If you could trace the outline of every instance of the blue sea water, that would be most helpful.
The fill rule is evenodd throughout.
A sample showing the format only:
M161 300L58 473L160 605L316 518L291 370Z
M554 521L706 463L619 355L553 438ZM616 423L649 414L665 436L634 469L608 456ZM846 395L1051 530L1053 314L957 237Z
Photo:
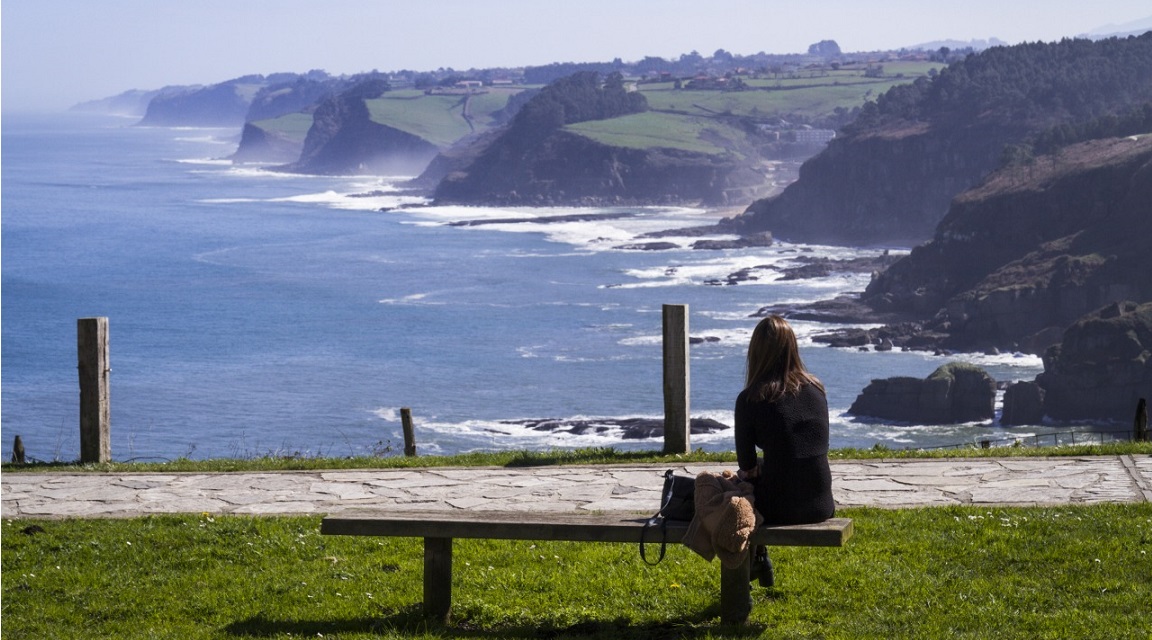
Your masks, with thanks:
M616 249L644 232L712 222L717 214L695 209L637 208L634 217L599 221L448 226L451 221L534 217L595 212L588 209L390 208L416 200L392 192L395 179L286 175L221 160L236 149L238 130L141 128L115 117L72 114L4 115L2 139L2 455L10 456L12 436L22 435L29 456L43 460L78 458L77 318L110 317L112 447L114 460L288 455L350 455L402 449L399 407L412 407L420 453L597 446L659 448L659 441L624 440L618 430L582 435L534 431L509 421L554 418L658 417L662 414L661 305L689 304L691 335L720 338L692 347L691 414L731 424L733 400L742 383L744 350L759 308L768 304L819 300L865 287L868 275L850 274L789 283L768 278L735 286L706 285L744 267L792 264L797 255L857 256L871 251L781 243L769 248L717 251L633 251ZM796 322L807 364L828 386L835 446L939 446L989 436L989 425L890 425L853 419L844 412L872 378L900 375L925 376L947 360L925 353L869 353L816 346L807 338L829 326ZM1042 367L1035 357L962 355L1002 380L1031 379ZM692 438L693 448L729 449L732 436L725 432ZM1012 429L1016 435L1046 430L1034 427ZM694 238L671 239L686 247Z

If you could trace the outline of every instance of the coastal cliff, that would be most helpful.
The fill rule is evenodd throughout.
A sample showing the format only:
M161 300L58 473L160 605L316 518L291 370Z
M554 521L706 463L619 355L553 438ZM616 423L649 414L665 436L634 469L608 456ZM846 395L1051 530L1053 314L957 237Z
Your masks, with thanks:
M924 122L900 122L832 141L826 149L802 165L798 180L774 198L756 201L741 215L731 220L731 228L742 235L770 231L776 236L790 241L850 245L914 245L929 238L956 193L972 186L997 165L1005 140L1018 138L1021 134L1003 126L970 127L963 129L938 129Z
M377 97L388 89L386 85L378 81L367 81L324 101L315 111L298 160L280 168L291 172L334 175L364 173L404 175L414 175L423 170L440 149L421 137L373 121L365 101Z
M752 193L763 184L763 176L749 169L745 164L726 157L672 149L632 149L605 145L575 133L557 130L517 155L502 147L499 142L488 149L491 153L466 168L448 173L435 189L436 202L459 202L514 206L654 204L723 203L746 191Z
M715 154L676 148L623 146L605 143L571 129L571 125L593 122L616 121L648 111L647 99L639 92L626 90L621 74L609 74L602 82L598 73L582 72L555 81L530 99L507 127L490 140L475 141L471 148L453 161L438 162L437 169L445 174L433 194L438 203L455 203L533 206L566 205L724 203L737 192L747 198L766 180L742 154L720 150Z
M1117 116L1152 101L1152 32L1143 36L1099 41L1073 40L993 48L952 64L934 77L895 87L864 107L859 117L821 153L804 164L798 180L778 196L757 202L724 226L738 233L769 231L783 240L854 245L916 244L931 239L937 223L944 217L954 196L978 184L1013 152L1025 155L1057 146L1079 123Z
M981 186L958 196L930 242L918 247L873 279L861 299L875 309L927 318L926 329L948 335L943 346L961 349L1010 348L1039 353L1058 339L1062 329L1088 312L1120 300L1152 301L1152 254L1146 246L1152 235L1152 135L1088 141L1074 145L1025 165L1009 167L994 174Z
M212 85L181 88L177 90L164 91L152 98L139 125L144 126L188 126L219 127L238 126L244 123L252 97L265 82L263 76L247 76Z

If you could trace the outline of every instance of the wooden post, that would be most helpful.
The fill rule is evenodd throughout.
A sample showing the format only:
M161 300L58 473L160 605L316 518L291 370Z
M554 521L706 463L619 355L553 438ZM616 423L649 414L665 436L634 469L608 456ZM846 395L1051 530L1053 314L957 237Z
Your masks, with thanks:
M1138 442L1148 441L1149 437L1148 428L1148 419L1147 402L1145 398L1139 398L1134 420L1133 439Z
M11 459L12 464L13 463L22 465L25 464L26 456L25 448L20 435L16 435L15 437Z
M440 624L447 624L450 618L451 602L453 538L436 538L424 537L424 546L423 609L426 620Z
M82 463L106 463L111 461L110 420L108 317L81 318L77 322L78 366L80 390L80 458Z
M416 456L416 444L413 424L412 422L411 409L407 407L401 407L401 414L404 442L404 452L405 456L412 457Z
M688 317L688 305L663 305L663 380L664 402L664 453L690 453L689 437L690 431L689 403L690 389Z

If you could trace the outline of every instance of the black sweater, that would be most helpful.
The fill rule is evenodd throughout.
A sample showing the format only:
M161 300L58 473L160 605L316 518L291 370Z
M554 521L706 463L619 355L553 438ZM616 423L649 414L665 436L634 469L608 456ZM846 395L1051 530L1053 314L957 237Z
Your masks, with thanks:
M735 410L735 440L739 467L748 471L757 465L757 447L765 452L756 486L756 507L770 524L793 524L819 522L832 517L835 508L831 488L831 475L828 461L829 433L827 401L824 392L812 385L804 385L796 395L788 395L774 402L748 400L749 391L745 390L737 398Z

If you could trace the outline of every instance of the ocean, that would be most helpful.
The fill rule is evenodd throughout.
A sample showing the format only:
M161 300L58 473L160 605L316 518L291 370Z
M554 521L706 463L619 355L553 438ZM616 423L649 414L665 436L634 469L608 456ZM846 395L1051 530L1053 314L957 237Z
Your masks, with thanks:
M399 408L411 407L420 454L610 446L620 449L661 448L659 439L631 439L612 424L578 433L534 430L531 421L662 417L661 310L664 304L688 304L691 336L712 338L691 350L691 414L731 425L734 399L742 385L746 344L761 306L814 301L865 288L869 274L843 274L811 280L783 281L770 276L728 287L709 284L747 266L795 266L797 256L856 257L879 250L777 243L771 247L715 251L687 249L696 238L662 238L683 248L665 251L620 250L645 232L707 224L719 214L694 208L647 207L614 209L443 207L395 208L423 202L393 186L405 177L286 175L224 160L238 145L238 130L137 128L132 119L71 113L32 116L5 114L2 123L2 353L0 419L5 460L19 434L31 459L72 460L79 457L76 319L109 317L113 459L123 461L275 455L396 455L404 449ZM924 377L951 358L981 364L999 381L1031 379L1043 369L1039 358L1020 354L936 356L917 352L866 352L815 345L810 337L832 326L796 321L806 363L828 386L834 447L931 447L1052 431L1049 426L1003 428L994 424L892 425L846 416L847 408L871 379L899 375ZM733 447L730 430L692 437L691 447L724 451ZM530 221L577 214L592 220Z

